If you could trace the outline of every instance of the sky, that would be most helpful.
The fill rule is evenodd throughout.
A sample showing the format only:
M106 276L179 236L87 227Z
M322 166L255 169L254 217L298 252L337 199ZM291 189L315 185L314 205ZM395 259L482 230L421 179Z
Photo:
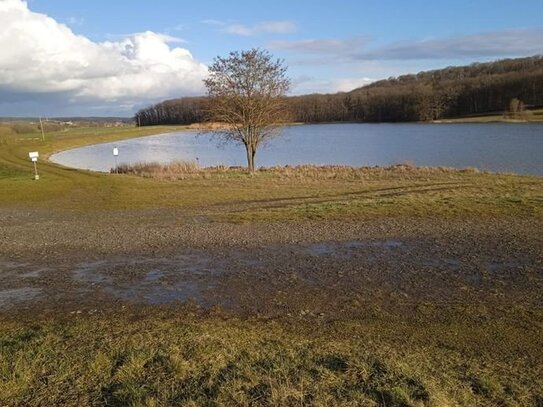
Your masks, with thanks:
M207 76L207 68L216 56L225 56L231 51L258 47L266 49L286 63L292 83L291 94L326 93L351 90L379 79L454 65L462 65L499 59L543 54L543 0L526 0L520 3L509 0L412 0L408 1L320 0L233 0L229 1L129 0L0 0L0 116L132 116L138 109L166 99L206 94L202 80Z

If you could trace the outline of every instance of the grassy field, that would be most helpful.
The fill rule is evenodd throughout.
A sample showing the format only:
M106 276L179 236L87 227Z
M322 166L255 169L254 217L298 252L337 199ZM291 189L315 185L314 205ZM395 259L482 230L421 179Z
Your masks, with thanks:
M543 109L532 109L524 111L515 117L510 117L502 113L500 114L490 114L455 118L435 120L436 123L488 123L495 122L518 123L543 122Z
M204 312L189 305L170 309L154 308L130 309L119 306L117 311L54 316L3 315L0 320L0 404L4 406L83 405L106 406L436 406L543 406L542 309L511 304L496 308L492 304L464 305L456 309L429 303L419 307L409 320L377 309L361 319L349 320L320 319L313 316L292 316L270 320L257 317L243 318L214 310ZM174 127L126 128L85 128L47 133L45 143L34 133L10 133L0 140L0 209L75 212L99 216L106 212L124 213L149 208L161 208L183 213L187 218L204 216L212 222L244 223L289 222L363 221L388 218L471 220L499 223L502 218L541 221L543 214L543 178L537 177L486 174L473 169L419 168L403 165L389 168L305 167L263 170L252 176L237 170L214 169L182 171L164 176L163 171L142 176L99 174L59 167L41 159L39 165L41 180L32 180L33 168L26 154L36 149L44 158L56 151L82 145L173 131Z

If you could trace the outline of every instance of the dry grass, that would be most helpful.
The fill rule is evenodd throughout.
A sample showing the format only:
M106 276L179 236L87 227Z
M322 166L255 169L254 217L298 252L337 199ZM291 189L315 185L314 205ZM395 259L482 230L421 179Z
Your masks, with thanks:
M454 118L450 118L434 120L434 123L488 123L497 122L518 123L543 122L543 109L535 109L533 110L526 110L514 116L512 116L507 113L499 114L497 113L485 115L478 115Z
M207 131L220 130L228 127L228 125L224 123L216 122L204 122L200 123L194 123L188 126L189 129L194 130L202 130Z
M123 164L110 170L111 173L132 175L161 180L172 180L222 178L229 178L242 176L284 179L349 180L365 180L385 178L396 175L399 179L413 176L420 177L426 175L433 176L440 174L470 173L475 174L480 172L475 168L467 168L459 170L454 168L444 167L418 167L409 163L403 163L387 167L356 167L340 165L319 166L311 165L261 167L253 174L248 174L244 167L234 166L222 166L200 167L198 163L193 161L177 161L166 164L161 164L157 162L143 162L132 164Z
M122 164L110 170L110 173L134 175L149 178L164 180L184 179L189 176L200 175L202 171L197 162L187 161L177 161L167 164L161 164L157 162L143 162L132 164Z
M380 406L536 406L543 401L540 340L536 329L500 322L493 324L404 323L391 319L330 323L315 321L245 321L219 316L203 316L186 310L180 314L155 312L137 316L122 312L111 315L70 317L64 320L26 322L4 320L0 326L0 405L5 406L33 406L52 405L75 406ZM511 352L511 342L523 347L521 353ZM530 358L517 358L524 352L534 352Z

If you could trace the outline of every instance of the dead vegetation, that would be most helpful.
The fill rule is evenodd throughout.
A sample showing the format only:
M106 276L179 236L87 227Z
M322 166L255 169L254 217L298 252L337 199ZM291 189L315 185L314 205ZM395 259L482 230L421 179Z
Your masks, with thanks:
M447 167L418 167L410 163L403 163L386 167L377 166L357 167L342 165L333 165L325 166L309 165L261 167L254 174L248 175L244 167L234 166L221 166L201 167L196 161L176 161L166 164L155 162L141 162L133 164L122 164L110 170L110 173L135 175L147 178L166 180L179 180L196 178L227 178L239 176L255 176L300 179L337 179L356 180L371 179L394 176L403 177L446 174L479 173L479 169L473 168L458 169Z

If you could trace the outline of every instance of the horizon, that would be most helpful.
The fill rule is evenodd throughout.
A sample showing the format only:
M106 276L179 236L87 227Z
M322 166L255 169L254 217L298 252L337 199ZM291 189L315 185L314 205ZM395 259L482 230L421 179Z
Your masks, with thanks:
M163 1L159 7L123 2L109 3L102 0L88 4L55 0L0 0L0 21L5 28L0 38L0 117L22 118L43 117L107 117L130 118L139 109L164 100L205 94L202 81L213 58L232 51L257 47L267 49L276 57L285 60L292 82L290 95L347 92L378 80L426 71L513 58L537 56L543 54L543 46L538 39L543 33L537 10L543 11L543 4L530 2L521 8L507 2L447 2L437 7L428 7L428 2L420 1L407 5L397 2L381 5L347 1L330 11L328 4L312 4L306 1L274 3L274 10L265 10L265 6L251 7L244 0L226 6L212 0L188 7L173 1Z

